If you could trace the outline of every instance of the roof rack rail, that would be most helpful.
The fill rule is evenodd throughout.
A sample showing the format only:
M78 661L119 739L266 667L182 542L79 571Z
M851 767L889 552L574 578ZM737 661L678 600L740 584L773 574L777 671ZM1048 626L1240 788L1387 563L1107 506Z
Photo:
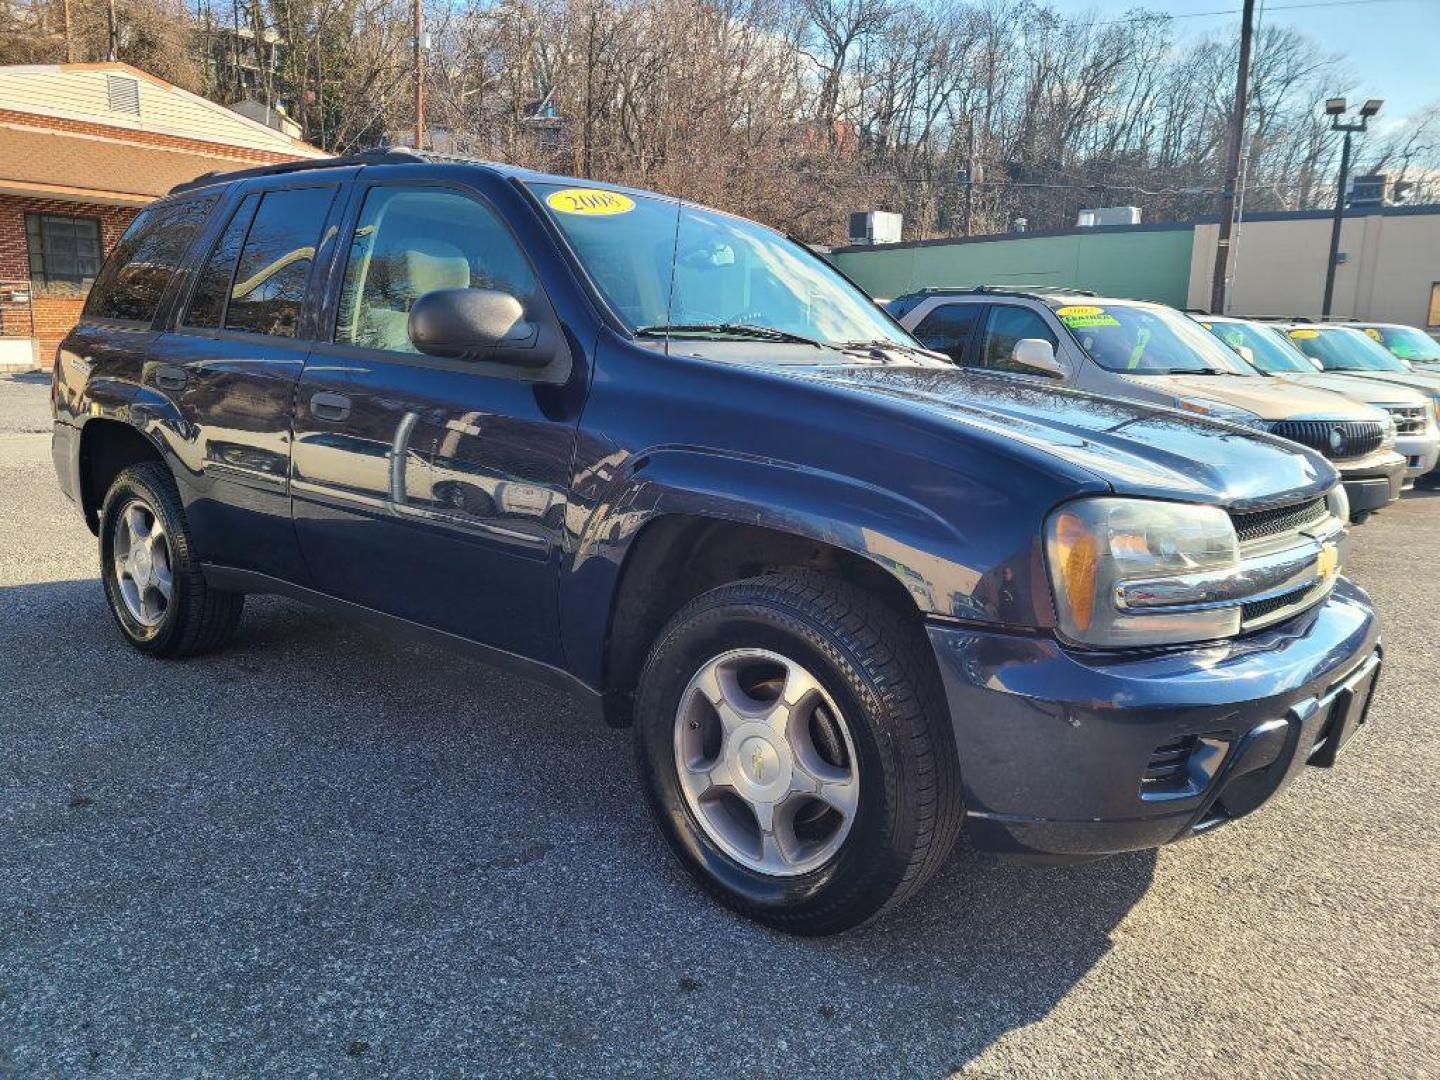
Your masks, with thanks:
M908 291L905 295L948 295L971 294L1016 295L1028 295L1040 292L1087 296L1098 296L1094 291L1068 287L1043 284L1017 284L1013 285L934 286L929 286Z
M169 194L175 194L209 185L223 178L226 181L285 174L319 169L366 165L416 163L431 160L423 153L405 148L379 148L354 154L322 159L303 159L232 171L213 170L171 188Z
M1209 316L1213 317L1214 313L1205 308L1195 307L1187 307L1182 309L1183 313L1193 315Z

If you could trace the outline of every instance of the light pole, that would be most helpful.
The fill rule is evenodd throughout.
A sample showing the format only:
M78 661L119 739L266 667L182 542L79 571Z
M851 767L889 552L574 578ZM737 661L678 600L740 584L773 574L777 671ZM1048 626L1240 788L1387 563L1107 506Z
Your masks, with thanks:
M1331 98L1326 101L1325 112L1331 119L1331 130L1343 132L1342 152L1332 225L1321 314L1323 319L1330 316L1351 156L1351 137L1353 133L1366 131L1369 119L1378 113L1383 104L1381 99L1369 99L1359 108L1357 121L1343 122L1342 118L1348 109L1345 98Z

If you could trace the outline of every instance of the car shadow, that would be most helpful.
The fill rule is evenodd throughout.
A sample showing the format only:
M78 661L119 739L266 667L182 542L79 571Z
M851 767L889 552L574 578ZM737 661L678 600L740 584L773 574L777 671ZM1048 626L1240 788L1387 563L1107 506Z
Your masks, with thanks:
M927 890L880 921L839 937L802 940L765 930L711 903L668 856L642 805L627 732L603 728L561 695L462 659L280 600L251 597L239 637L223 651L184 662L152 661L121 644L95 579L0 588L0 741L13 756L0 902L0 1029L53 1061L73 1052L101 1071L262 1071L363 1056L371 1070L451 1071L468 1063L497 1073L678 1076L725 1070L752 1075L940 1075L961 1069L1008 1033L1046 1017L1109 951L1115 932L1153 880L1154 852L1057 869L1000 862L961 846ZM195 1018L183 1055L165 1059L175 1007Z
M39 385L48 386L51 381L51 372L44 370L37 369L35 370L0 374L0 383L9 382L22 385Z

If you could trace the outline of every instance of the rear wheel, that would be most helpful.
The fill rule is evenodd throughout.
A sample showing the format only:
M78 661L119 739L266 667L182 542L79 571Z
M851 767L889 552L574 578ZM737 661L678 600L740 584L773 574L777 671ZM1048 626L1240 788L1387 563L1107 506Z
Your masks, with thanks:
M181 502L170 472L159 462L144 462L121 471L108 491L99 517L102 579L111 611L128 641L139 650L158 656L193 655L213 650L228 640L238 625L244 602L243 594L215 590L206 584L194 551Z
M866 593L817 574L777 574L727 585L700 596L675 616L652 648L637 692L636 739L641 770L657 822L683 865L718 899L749 917L783 930L807 934L837 933L861 923L912 895L944 863L960 827L962 812L952 736L933 671L921 662L929 646L917 629Z

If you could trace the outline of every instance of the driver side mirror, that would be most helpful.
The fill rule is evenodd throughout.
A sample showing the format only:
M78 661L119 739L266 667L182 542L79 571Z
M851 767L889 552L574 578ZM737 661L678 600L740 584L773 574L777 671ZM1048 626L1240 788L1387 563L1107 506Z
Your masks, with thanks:
M1017 365L1048 376L1062 378L1066 375L1056 358L1054 348L1050 342L1044 339L1027 338L1018 340L1012 350L1011 360Z
M544 367L554 356L554 334L544 334L540 325L527 319L523 305L515 296L501 290L467 287L442 289L424 293L413 302L408 319L408 334L411 342L422 354L451 359L486 360L531 368Z

